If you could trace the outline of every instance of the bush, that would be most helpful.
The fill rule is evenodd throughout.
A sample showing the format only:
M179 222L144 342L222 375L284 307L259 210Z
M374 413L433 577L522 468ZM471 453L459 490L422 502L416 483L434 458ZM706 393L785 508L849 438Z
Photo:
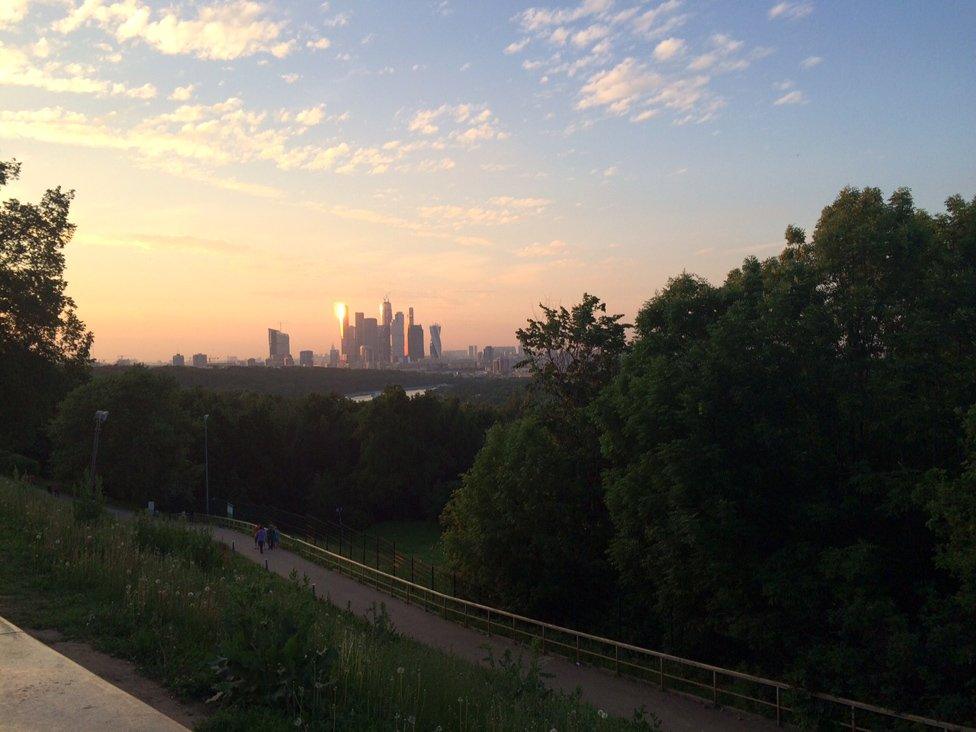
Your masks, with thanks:
M0 475L9 476L15 474L22 476L26 475L35 476L40 473L40 466L37 460L13 452L0 451Z
M73 491L75 498L73 502L73 510L75 521L84 524L96 524L105 512L105 502L101 478L97 476L93 483L87 470L85 476L78 484Z

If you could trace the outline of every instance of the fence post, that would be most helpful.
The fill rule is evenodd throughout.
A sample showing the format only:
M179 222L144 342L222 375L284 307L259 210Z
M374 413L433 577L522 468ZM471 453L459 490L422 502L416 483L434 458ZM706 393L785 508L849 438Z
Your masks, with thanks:
M452 595L457 597L457 580L456 573L452 571Z
M313 598L315 598L317 597L316 592L316 586L313 582L311 586Z
M431 565L431 578L430 587L432 591L436 588L434 586L435 584L435 572L434 567L435 566Z
M776 688L776 720L777 726L782 726L781 717L780 687L778 685Z
M415 559L412 555L411 558L411 583L415 583Z
M580 663L580 637L578 633L576 635L576 662L578 666Z
M395 540L392 544L392 552L391 561L392 573L395 577L397 576L396 572L397 566L396 555Z
M851 725L851 730L857 731L855 716L855 708L852 704L851 709L850 719Z
M379 569L379 537L377 534L376 538L375 555L376 567L378 571Z
M665 689L664 664L662 656L658 656L659 660L659 664L660 684L662 691Z
M545 655L546 625L542 625L541 648L541 653Z
M516 630L516 619L514 615L512 617L512 636L513 642L518 643L517 637Z
M715 670L713 670L712 675L713 704L717 706L717 674Z
M615 654L615 672L618 676L620 671L619 662L619 646L615 644L614 646Z
M236 552L236 542L234 541L232 541L232 552Z
M488 635L490 638L491 634L491 610L489 607L487 614L487 629Z

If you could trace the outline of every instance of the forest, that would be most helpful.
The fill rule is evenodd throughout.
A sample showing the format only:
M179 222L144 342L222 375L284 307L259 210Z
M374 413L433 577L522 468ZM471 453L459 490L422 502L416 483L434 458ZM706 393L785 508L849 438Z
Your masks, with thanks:
M0 214L0 360L3 468L33 471L69 485L82 478L89 463L93 410L108 409L97 470L108 496L137 504L150 498L173 508L201 505L205 413L212 494L329 517L339 506L358 521L440 516L449 565L479 599L669 652L895 708L963 723L976 719L976 204L954 195L937 215L918 208L907 189L844 188L823 210L811 234L790 225L781 253L763 261L750 256L718 285L684 272L650 295L631 325L591 294L570 308L549 306L517 332L531 377L527 391L500 407L431 395L409 398L395 385L370 403L356 404L334 395L287 396L183 387L165 374L138 367L92 380L89 368L91 339L64 290L62 248L70 241L69 195L55 188L37 205L8 201ZM0 185L17 170L3 164Z

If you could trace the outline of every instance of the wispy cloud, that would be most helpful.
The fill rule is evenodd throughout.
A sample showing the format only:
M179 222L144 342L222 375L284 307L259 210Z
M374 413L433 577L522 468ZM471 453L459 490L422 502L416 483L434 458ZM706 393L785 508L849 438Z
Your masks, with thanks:
M811 14L814 8L813 3L805 0L793 1L784 1L774 4L768 11L768 17L771 19L778 19L797 20Z
M797 90L793 90L781 96L773 102L774 106L794 105L807 103L808 101L803 92Z
M803 69L811 69L819 65L823 62L823 58L818 56L810 56L802 60L800 64Z
M254 0L232 0L228 2L199 5L193 17L183 17L178 9L171 6L158 12L136 0L120 0L113 2L87 0L79 5L73 5L66 16L55 23L54 28L60 33L69 34L84 26L93 25L110 34L120 43L139 40L167 55L189 54L203 59L228 60L264 53L280 58L290 54L295 44L294 40L284 37L284 21L270 20L268 6Z

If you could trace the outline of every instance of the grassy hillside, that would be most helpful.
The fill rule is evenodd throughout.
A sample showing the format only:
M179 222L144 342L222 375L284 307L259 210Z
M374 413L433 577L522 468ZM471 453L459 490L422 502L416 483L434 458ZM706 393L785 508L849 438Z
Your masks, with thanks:
M23 626L53 627L139 664L145 672L187 698L211 699L216 713L203 727L210 729L241 729L446 730L615 730L649 728L646 722L616 720L577 700L545 690L534 667L508 658L496 660L493 670L476 667L397 635L379 607L371 624L314 598L300 579L284 580L223 549L204 531L157 520L119 520L106 516L88 522L70 504L9 480L0 479L0 612Z

